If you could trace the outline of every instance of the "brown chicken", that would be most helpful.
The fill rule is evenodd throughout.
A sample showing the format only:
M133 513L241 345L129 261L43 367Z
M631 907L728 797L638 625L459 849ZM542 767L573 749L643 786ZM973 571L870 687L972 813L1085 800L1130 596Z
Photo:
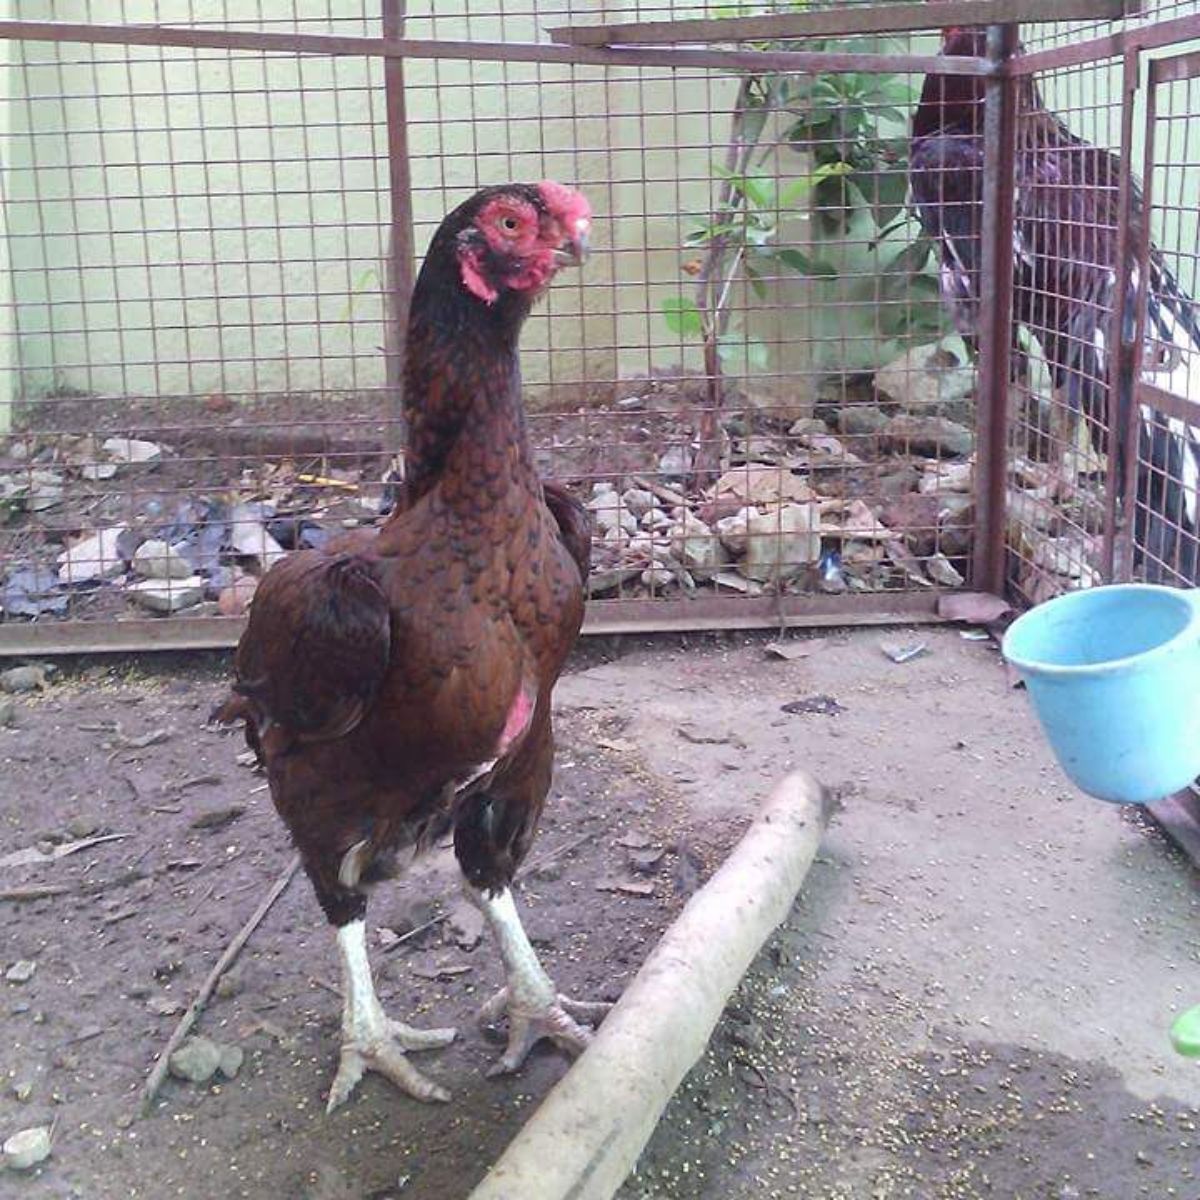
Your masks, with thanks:
M551 691L581 626L590 541L586 513L567 493L540 483L525 427L517 342L527 314L561 266L583 261L591 219L587 201L574 190L550 182L486 188L448 215L434 236L414 290L408 331L404 402L410 437L407 475L400 502L383 525L289 557L270 569L259 588L237 654L234 693L216 714L223 720L241 719L266 768L274 804L289 829L324 912L337 931L344 987L343 1044L328 1108L344 1102L366 1070L377 1070L417 1099L446 1101L450 1095L409 1063L404 1052L446 1045L454 1029L418 1030L388 1019L375 993L366 949L364 917L369 886L451 830L466 894L483 911L499 944L508 986L483 1010L486 1020L509 1016L509 1046L492 1071L514 1071L542 1037L577 1053L606 1007L559 997L520 924L509 885L536 832L552 771Z

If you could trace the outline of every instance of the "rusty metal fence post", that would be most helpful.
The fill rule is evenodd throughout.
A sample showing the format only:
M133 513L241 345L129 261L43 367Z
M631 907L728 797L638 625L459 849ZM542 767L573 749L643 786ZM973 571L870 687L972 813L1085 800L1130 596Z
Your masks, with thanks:
M1000 595L1005 585L1005 538L1008 399L1012 334L1014 188L1017 145L1017 90L1020 82L1005 69L1019 46L1019 28L1012 24L988 27L987 54L995 69L985 86L982 233L983 238L980 285L979 372L976 463L977 542L972 564L972 585L978 590Z
M404 351L410 298L413 284L414 244L411 167L409 153L404 58L388 56L383 61L385 91L390 207L390 226L387 251L384 314L387 393L386 400L389 425L395 439L394 448L398 449L403 430L401 413ZM399 41L404 35L406 0L382 0L382 31L385 41Z
M1133 223L1134 183L1132 161L1135 99L1140 86L1140 53L1135 45L1125 51L1122 68L1121 147L1115 263L1116 268L1109 343L1114 347L1109 371L1107 424L1109 461L1106 482L1106 515L1101 570L1105 582L1125 582L1133 577L1134 501L1138 468L1139 407L1134 394L1140 359L1141 298L1145 293L1146 269L1138 271L1136 294L1133 290L1135 258L1142 253Z

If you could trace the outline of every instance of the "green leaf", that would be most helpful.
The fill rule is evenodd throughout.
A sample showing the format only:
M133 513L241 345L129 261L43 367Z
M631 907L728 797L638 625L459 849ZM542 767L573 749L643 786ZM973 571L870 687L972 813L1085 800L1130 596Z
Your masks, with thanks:
M687 297L676 296L663 299L662 306L663 317L671 332L686 337L697 337L703 334L703 321L700 311L694 301Z
M825 261L814 259L794 248L783 248L776 251L776 257L788 267L802 275L828 278L837 276L837 269Z
M747 260L744 268L747 279L755 295L761 300L766 300L768 292L762 274Z
M739 371L765 370L769 364L769 356L766 344L759 339L746 336L735 330L729 330L718 339L717 352L722 364L732 370Z

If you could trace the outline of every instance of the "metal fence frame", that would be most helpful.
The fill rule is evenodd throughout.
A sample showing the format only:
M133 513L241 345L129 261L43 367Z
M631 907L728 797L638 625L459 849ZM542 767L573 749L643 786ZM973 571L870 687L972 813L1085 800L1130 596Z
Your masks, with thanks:
M291 54L376 57L384 60L392 235L387 287L394 338L388 353L388 392L399 386L399 352L414 259L411 181L408 164L404 77L405 60L445 58L454 60L785 71L936 72L985 78L987 151L983 178L985 211L991 214L982 268L976 472L976 538L971 589L1001 595L1006 587L1006 483L1012 272L1011 244L1018 80L1035 72L1121 57L1124 63L1121 245L1127 244L1130 181L1129 141L1145 52L1200 35L1200 15L1170 19L1016 57L1017 22L1089 17L1113 19L1136 12L1137 6L1120 0L1067 0L1054 8L1044 0L949 0L945 3L862 6L775 19L789 36L937 28L952 16L969 23L989 21L988 56L981 59L794 50L770 51L667 45L665 39L730 40L730 20L689 22L670 30L646 24L619 28L620 34L647 44L610 46L611 31L553 30L554 45L405 39L402 0L381 0L383 37L0 20L0 39L284 52ZM590 601L585 633L938 621L939 591L832 596L702 597L676 601ZM0 624L0 655L230 647L240 635L242 619L178 617L170 620ZM1122 506L1110 487L1104 575L1123 578L1119 538L1131 536L1114 521ZM1192 402L1164 395L1142 382L1137 393L1142 403L1195 413ZM747 23L745 37L757 37L763 30ZM1193 55L1181 70L1200 71ZM1152 80L1170 68L1154 64ZM1125 433L1136 443L1136 419Z

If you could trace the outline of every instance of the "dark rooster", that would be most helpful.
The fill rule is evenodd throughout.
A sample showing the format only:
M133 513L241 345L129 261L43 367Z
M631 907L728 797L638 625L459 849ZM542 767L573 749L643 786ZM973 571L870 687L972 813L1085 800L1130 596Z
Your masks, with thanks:
M1141 281L1134 263L1128 295L1116 298L1119 158L1075 136L1043 103L1035 82L1026 76L1019 84L1014 237L1014 319L1038 340L1055 385L1071 410L1082 414L1097 452L1108 453L1109 431L1126 429L1132 400L1132 377L1121 381L1115 403L1110 403L1110 348L1118 336L1132 347L1138 289L1147 287L1142 371L1146 378L1179 395L1200 397L1200 327L1195 306L1171 275L1156 248L1150 248L1148 281ZM973 341L978 312L981 247L984 84L979 78L927 75L911 131L910 180L913 208L923 228L940 246L942 294L960 333ZM1142 464L1134 520L1135 562L1146 579L1199 581L1197 487L1200 482L1200 429L1142 407L1138 453ZM986 47L982 29L951 28L943 32L942 54L982 56ZM1131 257L1147 217L1139 189L1133 191ZM1129 470L1119 435L1110 458L1119 490Z
M368 886L451 830L467 896L483 911L498 941L508 985L484 1011L491 1020L508 1013L509 1043L495 1070L515 1071L538 1040L547 1037L571 1051L581 1050L605 1006L576 1003L558 995L521 926L509 886L534 837L552 774L551 691L581 626L590 542L586 513L567 493L540 483L525 428L517 340L530 309L561 266L583 261L591 219L584 197L557 183L486 188L448 215L434 236L413 292L407 342L404 403L410 436L407 478L398 504L382 526L288 556L264 576L237 652L234 693L215 715L222 720L245 719L247 738L265 764L274 804L290 831L323 911L336 929L345 992L340 1064L329 1094L329 1110L344 1102L366 1070L377 1070L418 1100L448 1100L448 1093L412 1067L404 1052L446 1045L454 1029L416 1030L387 1018L373 988L364 925Z

